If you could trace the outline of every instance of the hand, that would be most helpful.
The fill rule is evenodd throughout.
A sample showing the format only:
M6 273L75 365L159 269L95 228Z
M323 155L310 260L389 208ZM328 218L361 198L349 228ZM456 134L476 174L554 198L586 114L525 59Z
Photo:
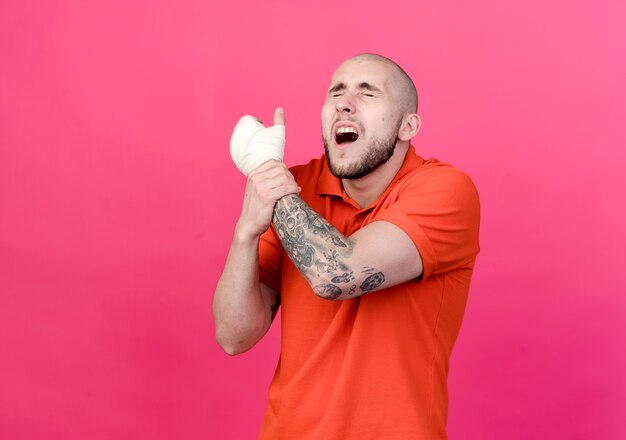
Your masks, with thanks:
M284 111L278 107L275 112L275 125L266 128L257 118L247 115L242 117L238 122L234 128L230 143L230 151L232 159L240 171L247 176L253 170L265 162L272 159L282 161L284 153L285 138Z
M237 225L237 232L247 239L257 238L268 228L272 220L274 206L278 200L286 195L300 192L300 190L293 176L282 162L270 159L249 173L246 187L242 212ZM285 118L283 109L277 108L274 115L274 125L285 125Z

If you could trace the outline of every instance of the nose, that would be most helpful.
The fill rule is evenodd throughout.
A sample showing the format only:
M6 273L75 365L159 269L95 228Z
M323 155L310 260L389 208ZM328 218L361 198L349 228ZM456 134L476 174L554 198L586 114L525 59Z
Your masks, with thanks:
M348 95L349 94L343 94L336 102L336 108L337 112L341 112L350 113L354 111L353 103L352 102Z

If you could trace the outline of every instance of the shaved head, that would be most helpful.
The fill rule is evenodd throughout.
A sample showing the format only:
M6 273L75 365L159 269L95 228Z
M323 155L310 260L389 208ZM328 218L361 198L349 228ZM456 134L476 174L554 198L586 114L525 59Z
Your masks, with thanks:
M395 77L393 80L393 84L396 90L398 101L401 107L400 109L402 113L417 113L418 97L416 88L412 80L409 76L399 65L389 58L377 54L369 53L362 53L348 59L351 60L367 60L381 62L391 67L395 73Z
M322 110L322 134L328 165L334 176L344 179L359 179L368 175L389 161L397 151L405 151L410 145L410 140L419 130L420 120L417 114L417 94L413 82L403 69L390 59L376 54L367 53L354 56L343 62L333 73Z

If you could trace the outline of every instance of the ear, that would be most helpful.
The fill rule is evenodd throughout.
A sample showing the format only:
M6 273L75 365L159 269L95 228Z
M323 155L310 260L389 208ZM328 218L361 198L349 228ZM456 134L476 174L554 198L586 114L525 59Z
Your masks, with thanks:
M403 117L402 123L399 130L398 137L401 141L408 141L415 136L418 132L421 126L421 121L420 117L416 114L405 114Z

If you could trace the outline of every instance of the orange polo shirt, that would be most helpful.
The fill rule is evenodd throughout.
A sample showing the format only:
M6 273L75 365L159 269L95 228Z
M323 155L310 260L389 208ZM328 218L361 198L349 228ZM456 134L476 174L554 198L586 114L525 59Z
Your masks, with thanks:
M411 146L401 168L386 191L371 205L362 210L343 190L341 181L331 174L324 157L291 170L302 189L300 196L317 212L346 236L374 221L389 221L404 230L415 244L423 261L424 273L419 279L344 301L332 301L317 297L286 254L272 227L262 237L259 248L261 281L282 293L282 330L281 356L269 390L269 398L259 438L277 440L446 439L447 379L449 357L461 324L476 256L478 252L479 208L478 195L470 178L454 168L435 159L425 160L419 157Z

